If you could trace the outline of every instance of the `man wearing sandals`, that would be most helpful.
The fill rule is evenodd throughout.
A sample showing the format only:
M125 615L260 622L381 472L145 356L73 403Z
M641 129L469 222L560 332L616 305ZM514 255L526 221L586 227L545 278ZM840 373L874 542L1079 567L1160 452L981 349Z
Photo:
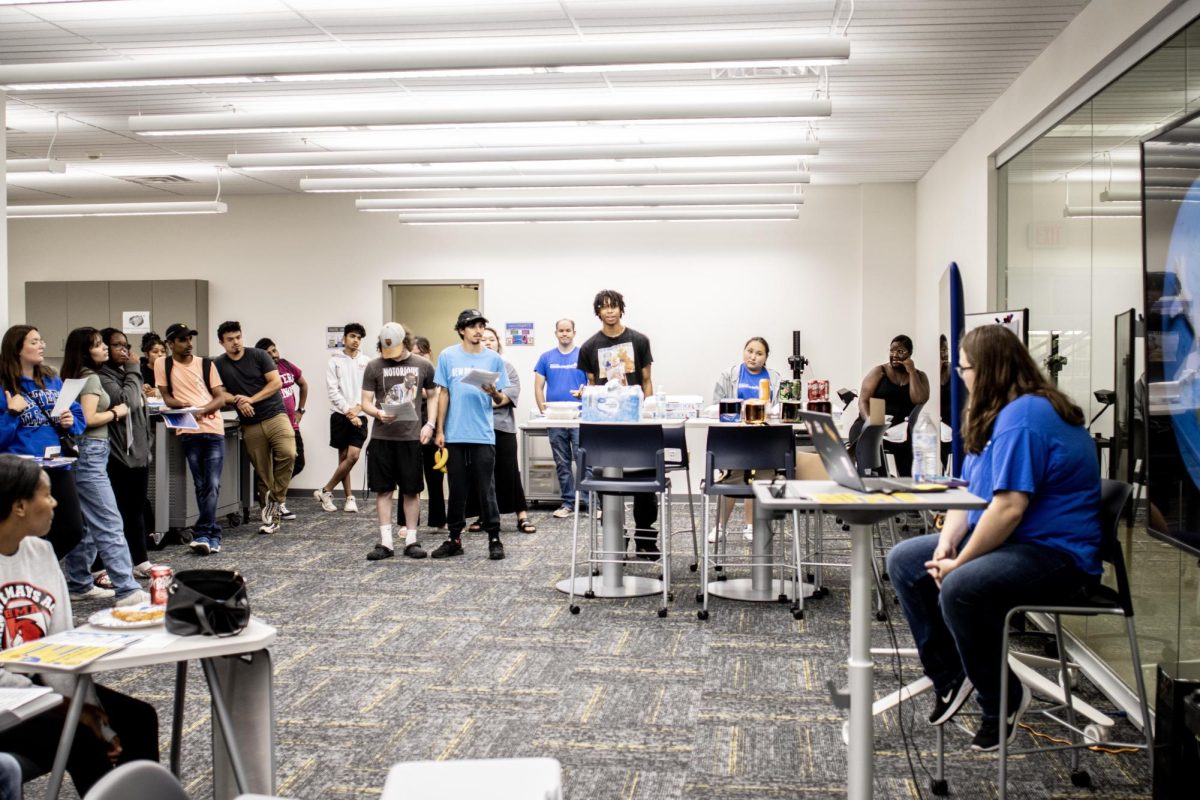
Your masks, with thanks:
M426 553L419 544L417 533L423 477L421 446L429 442L438 419L437 402L428 403L428 422L421 424L428 400L432 400L436 391L433 365L426 359L410 351L411 339L400 324L389 321L379 332L380 357L369 362L363 376L361 399L362 412L374 418L367 450L367 468L369 489L375 493L380 541L366 557L372 561L393 557L392 493L399 488L402 502L398 516L399 534L404 540L404 555L414 559L426 558Z

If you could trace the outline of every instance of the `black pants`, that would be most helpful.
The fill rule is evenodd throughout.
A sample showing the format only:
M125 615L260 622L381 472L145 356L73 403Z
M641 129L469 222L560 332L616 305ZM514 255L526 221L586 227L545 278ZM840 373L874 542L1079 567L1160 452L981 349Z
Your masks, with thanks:
M292 476L293 478L302 471L305 465L304 446L300 430L294 429L296 449L296 457L293 465Z
M140 759L158 761L158 721L154 706L96 684L98 698L109 719L110 725L120 738L122 749L117 764ZM58 708L45 712L0 732L0 751L18 755L38 765L43 773L51 770L65 719L66 704ZM108 743L96 737L86 726L78 725L66 766L78 794L82 796L113 767L107 756ZM36 776L23 776L24 781Z
M428 496L427 526L436 529L447 525L446 505L444 486L446 475L440 471L433 468L434 461L438 447L431 442L421 447L423 469L425 485Z
M51 485L51 494L57 502L49 533L45 537L53 547L56 559L60 560L83 539L83 521L76 487L74 471L62 468L46 469Z
M518 459L517 437L514 432L496 431L494 480L495 492L499 514L528 512L528 508L523 489ZM466 512L466 517L475 517L479 515L478 492L473 488L469 494Z
M474 486L477 492L480 511L480 524L490 539L499 539L499 513L493 479L495 460L495 446L488 444L447 444L449 455L448 467L449 487L449 498L447 520L450 539L460 540L465 523L467 499Z
M148 492L149 467L128 467L110 457L107 469L119 512L123 522L124 532L133 565L138 565L148 561L146 531L143 511Z

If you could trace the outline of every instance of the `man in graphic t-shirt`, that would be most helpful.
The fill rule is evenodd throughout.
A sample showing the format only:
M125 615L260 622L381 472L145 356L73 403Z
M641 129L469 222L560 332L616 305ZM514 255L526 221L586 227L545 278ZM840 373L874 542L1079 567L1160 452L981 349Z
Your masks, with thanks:
M473 485L479 493L480 523L489 537L489 559L502 560L505 554L499 535L499 513L494 484L495 436L493 425L493 402L504 397L499 390L509 386L505 364L499 354L483 347L482 338L487 322L478 309L466 309L460 313L455 327L462 344L447 348L439 355L434 380L439 388L435 441L449 450L448 470L449 494L447 521L449 536L431 555L434 559L462 555L461 535L464 528L467 494ZM476 383L481 373L495 373L494 382L483 381Z
M622 295L614 290L603 290L594 297L593 310L602 323L602 329L587 340L580 348L578 366L585 372L589 384L602 385L612 382L630 386L640 385L646 398L654 393L651 372L653 359L649 340L645 335L625 326L622 321L626 305ZM657 504L652 494L633 494L636 550L641 558L654 561L660 555L656 544L657 533L653 526L657 519Z
M573 344L576 333L574 320L562 319L556 323L555 330L558 346L542 354L535 366L535 397L539 410L544 414L546 402L577 402L579 389L587 382L586 375L578 366L579 348ZM575 491L573 466L579 447L578 427L551 427L546 432L556 468L562 504L552 515L557 518L567 518L573 513L575 502ZM580 510L588 510L585 501Z
M368 485L375 495L380 541L366 557L372 561L393 557L392 493L399 488L402 504L398 514L399 534L404 539L404 555L417 559L427 557L417 537L421 491L423 487L423 468L421 446L429 442L436 427L437 407L435 400L434 368L430 361L410 351L411 339L400 324L390 321L381 330L378 339L382 356L369 362L364 373L361 396L362 412L374 418L367 453ZM429 421L421 424L428 404Z

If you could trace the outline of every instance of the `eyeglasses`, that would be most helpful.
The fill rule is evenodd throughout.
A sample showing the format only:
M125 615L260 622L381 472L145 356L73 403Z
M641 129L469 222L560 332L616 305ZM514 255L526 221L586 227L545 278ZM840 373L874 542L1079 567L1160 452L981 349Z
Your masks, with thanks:
M124 350L128 351L130 349L130 345L127 343L114 343L109 345L110 349L117 350Z
M964 377L965 372L974 370L974 367L970 365L960 365L955 367L956 370L960 378Z

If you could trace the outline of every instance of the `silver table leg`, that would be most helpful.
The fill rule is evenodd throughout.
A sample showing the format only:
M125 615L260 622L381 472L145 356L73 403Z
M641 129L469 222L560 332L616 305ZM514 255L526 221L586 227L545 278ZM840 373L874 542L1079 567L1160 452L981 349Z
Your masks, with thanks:
M853 525L851 532L851 570L850 649L848 661L848 672L850 696L848 774L848 800L866 800L873 795L873 661L870 650L872 583L872 538L870 525Z
M72 696L62 730L47 788L47 800L56 800L60 791L74 737L81 715L85 696L92 686L91 676L87 674L77 675Z
M219 680L213 665L209 659L202 659L201 663L208 683L216 720L219 726L226 745L227 753L239 792L244 794L250 791L240 752L236 744L232 722L220 686Z

